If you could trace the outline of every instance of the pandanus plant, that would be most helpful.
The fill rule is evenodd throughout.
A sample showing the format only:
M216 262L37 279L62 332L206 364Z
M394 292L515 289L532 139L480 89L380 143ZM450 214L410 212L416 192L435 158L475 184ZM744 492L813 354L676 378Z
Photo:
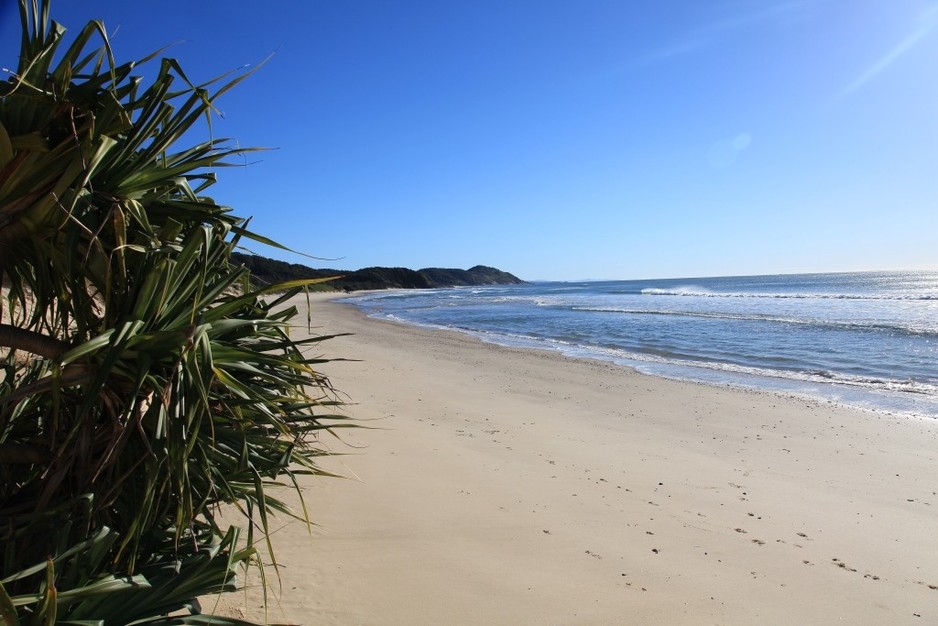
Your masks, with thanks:
M314 280L256 290L230 255L243 239L273 243L247 230L247 222L204 194L215 181L213 169L234 163L246 150L220 138L180 147L190 129L210 120L215 100L246 76L222 77L201 85L191 82L176 61L154 54L137 62L116 63L102 22L90 21L66 48L63 28L50 19L49 0L19 0L23 34L18 67L0 87L0 397L0 624L236 624L240 621L199 615L198 596L232 589L235 570L257 559L254 545L268 536L268 515L277 512L309 520L305 510L294 511L270 492L271 484L296 485L299 474L323 474L316 462L326 452L319 435L346 423L330 384L319 368L324 361L304 355L323 335L297 341L288 332L297 310L283 303ZM238 527L223 528L216 513L223 504L243 515L244 537ZM149 82L137 75L143 66L156 72Z

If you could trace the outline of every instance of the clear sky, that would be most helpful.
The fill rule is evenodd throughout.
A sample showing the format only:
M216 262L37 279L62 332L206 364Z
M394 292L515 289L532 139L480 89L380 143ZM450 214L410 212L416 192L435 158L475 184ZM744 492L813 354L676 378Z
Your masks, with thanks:
M204 79L273 56L263 68L219 102L225 117L216 123L216 135L236 138L243 145L276 148L252 158L248 167L220 170L214 196L243 216L254 216L253 228L301 252L337 260L313 262L259 247L257 253L293 261L350 270L372 265L412 267L492 265L529 279L636 278L938 267L938 3L918 0L537 0L450 2L435 0L225 0L56 0L52 15L75 34L90 17L105 20L118 60L130 60L167 44L192 79ZM13 68L18 48L18 21L13 0L0 0L0 66Z

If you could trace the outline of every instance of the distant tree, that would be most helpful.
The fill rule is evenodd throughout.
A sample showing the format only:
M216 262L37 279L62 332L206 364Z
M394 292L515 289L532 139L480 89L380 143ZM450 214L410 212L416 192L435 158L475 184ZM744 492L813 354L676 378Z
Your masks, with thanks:
M251 290L248 271L230 257L241 238L263 239L246 230L246 222L204 194L215 180L211 169L246 151L218 139L179 146L187 132L210 115L214 100L244 78L194 85L172 58L148 64L156 74L149 84L134 74L143 62L116 63L102 23L90 22L66 48L63 28L50 19L49 0L19 0L23 34L18 68L0 88L0 423L0 624L203 624L196 597L232 588L235 569L255 559L254 544L266 537L270 512L298 515L268 491L269 484L296 484L298 474L318 474L316 434L342 423L329 382L302 349L323 336L297 342L286 331L297 311L283 303L312 279L266 289ZM222 528L215 513L227 502L244 515L245 538L237 527ZM238 620L213 618L211 624L239 624ZM189 615L170 619L165 615L182 610Z
M255 255L233 253L232 258L250 269L253 279L263 286L285 281L309 278L329 278L329 281L316 286L324 290L401 289L432 288L462 286L524 284L522 280L511 274L491 267L475 266L468 270L447 268L428 268L417 270L402 268L373 267L347 272L331 269L315 269L303 265L284 262Z

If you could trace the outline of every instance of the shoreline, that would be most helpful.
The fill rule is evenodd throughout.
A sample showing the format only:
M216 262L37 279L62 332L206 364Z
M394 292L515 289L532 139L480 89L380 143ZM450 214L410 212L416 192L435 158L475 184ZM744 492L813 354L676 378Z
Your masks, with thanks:
M310 537L304 525L283 520L272 538L281 564L282 596L268 608L270 621L341 624L624 623L713 624L848 622L866 624L938 621L938 546L933 507L938 505L933 478L938 467L938 430L919 420L849 409L778 393L724 388L645 375L626 367L537 350L497 346L456 331L431 330L368 317L336 293L311 296L314 333L354 332L316 347L328 357L362 360L327 363L322 369L353 404L345 411L369 428L341 432L345 442L330 446L344 456L324 459L323 467L353 480L307 480L305 495L315 526ZM245 593L224 597L220 613L265 618L255 572Z
M409 290L369 290L347 294L339 294L329 299L352 307L370 318L432 331L457 332L483 342L508 348L552 352L571 359L582 359L614 364L641 374L682 383L698 384L712 387L764 393L824 402L840 408L919 420L930 420L938 423L938 403L923 403L923 398L909 391L882 390L836 381L828 382L786 377L770 372L751 372L708 366L704 363L643 361L633 356L604 355L585 347L573 345L568 347L551 339L535 338L519 338L513 343L510 337L493 333L426 324L388 317L370 316L355 305L341 301L363 295L390 293Z

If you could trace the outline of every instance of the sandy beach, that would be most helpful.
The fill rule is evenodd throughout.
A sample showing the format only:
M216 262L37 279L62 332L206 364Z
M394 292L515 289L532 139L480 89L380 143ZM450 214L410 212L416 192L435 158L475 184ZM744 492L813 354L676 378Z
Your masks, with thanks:
M282 584L264 608L256 573L248 581L248 592L225 598L219 612L278 623L326 624L938 624L938 423L850 410L809 399L663 380L605 363L570 359L553 353L498 347L459 333L428 330L370 319L331 296L316 296L312 305L312 325L318 334L351 333L315 347L326 357L357 359L330 363L322 369L351 402L345 411L369 428L341 432L342 441L325 440L341 456L324 460L324 467L348 478L309 480L305 492L315 529L280 518L274 538Z

